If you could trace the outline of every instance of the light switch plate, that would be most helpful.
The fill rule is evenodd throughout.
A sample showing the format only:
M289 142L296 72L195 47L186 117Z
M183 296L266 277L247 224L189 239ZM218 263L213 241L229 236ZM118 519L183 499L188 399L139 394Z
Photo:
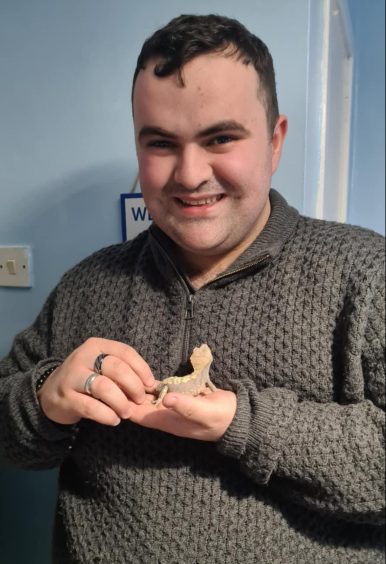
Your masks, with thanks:
M29 246L0 246L0 286L25 287L32 287L31 276L31 251Z

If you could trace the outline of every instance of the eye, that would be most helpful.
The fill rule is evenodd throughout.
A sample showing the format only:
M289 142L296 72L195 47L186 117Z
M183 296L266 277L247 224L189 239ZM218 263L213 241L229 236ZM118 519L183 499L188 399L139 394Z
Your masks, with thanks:
M235 137L228 135L220 135L214 138L209 141L209 145L222 145L227 144L231 142L235 141Z
M147 147L153 148L164 149L168 149L172 147L172 143L170 141L162 139L157 139L159 140L152 140L147 143Z

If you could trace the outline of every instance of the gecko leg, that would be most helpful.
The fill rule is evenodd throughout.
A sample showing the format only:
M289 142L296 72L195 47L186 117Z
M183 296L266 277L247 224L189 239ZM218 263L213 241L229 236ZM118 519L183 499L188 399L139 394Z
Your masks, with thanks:
M209 378L206 384L211 391L213 392L217 390L216 386L212 383L210 379Z
M164 385L161 389L158 395L157 399L153 400L152 403L152 404L157 405L159 405L162 401L165 395L167 394L168 390L168 386L166 385Z

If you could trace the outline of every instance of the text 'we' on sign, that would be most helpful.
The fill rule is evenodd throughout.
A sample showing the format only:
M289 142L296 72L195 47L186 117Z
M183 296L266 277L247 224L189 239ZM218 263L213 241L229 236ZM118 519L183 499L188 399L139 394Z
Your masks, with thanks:
M124 194L121 194L121 206L122 228L122 236L124 242L134 238L136 236L151 225L152 219L146 207L142 194L138 193L128 193Z

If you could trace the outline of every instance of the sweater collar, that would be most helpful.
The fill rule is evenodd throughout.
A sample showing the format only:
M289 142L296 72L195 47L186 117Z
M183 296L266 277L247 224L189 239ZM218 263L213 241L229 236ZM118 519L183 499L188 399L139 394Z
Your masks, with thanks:
M261 232L251 245L232 263L225 272L221 273L221 277L230 273L241 270L264 257L268 260L275 258L278 255L293 231L298 221L299 215L296 209L288 205L285 199L275 190L271 189L269 195L271 206L271 214L265 226ZM164 272L165 266L163 258L159 256L159 246L166 253L175 271L179 272L178 260L175 243L159 228L154 224L149 228L151 249L160 270Z

